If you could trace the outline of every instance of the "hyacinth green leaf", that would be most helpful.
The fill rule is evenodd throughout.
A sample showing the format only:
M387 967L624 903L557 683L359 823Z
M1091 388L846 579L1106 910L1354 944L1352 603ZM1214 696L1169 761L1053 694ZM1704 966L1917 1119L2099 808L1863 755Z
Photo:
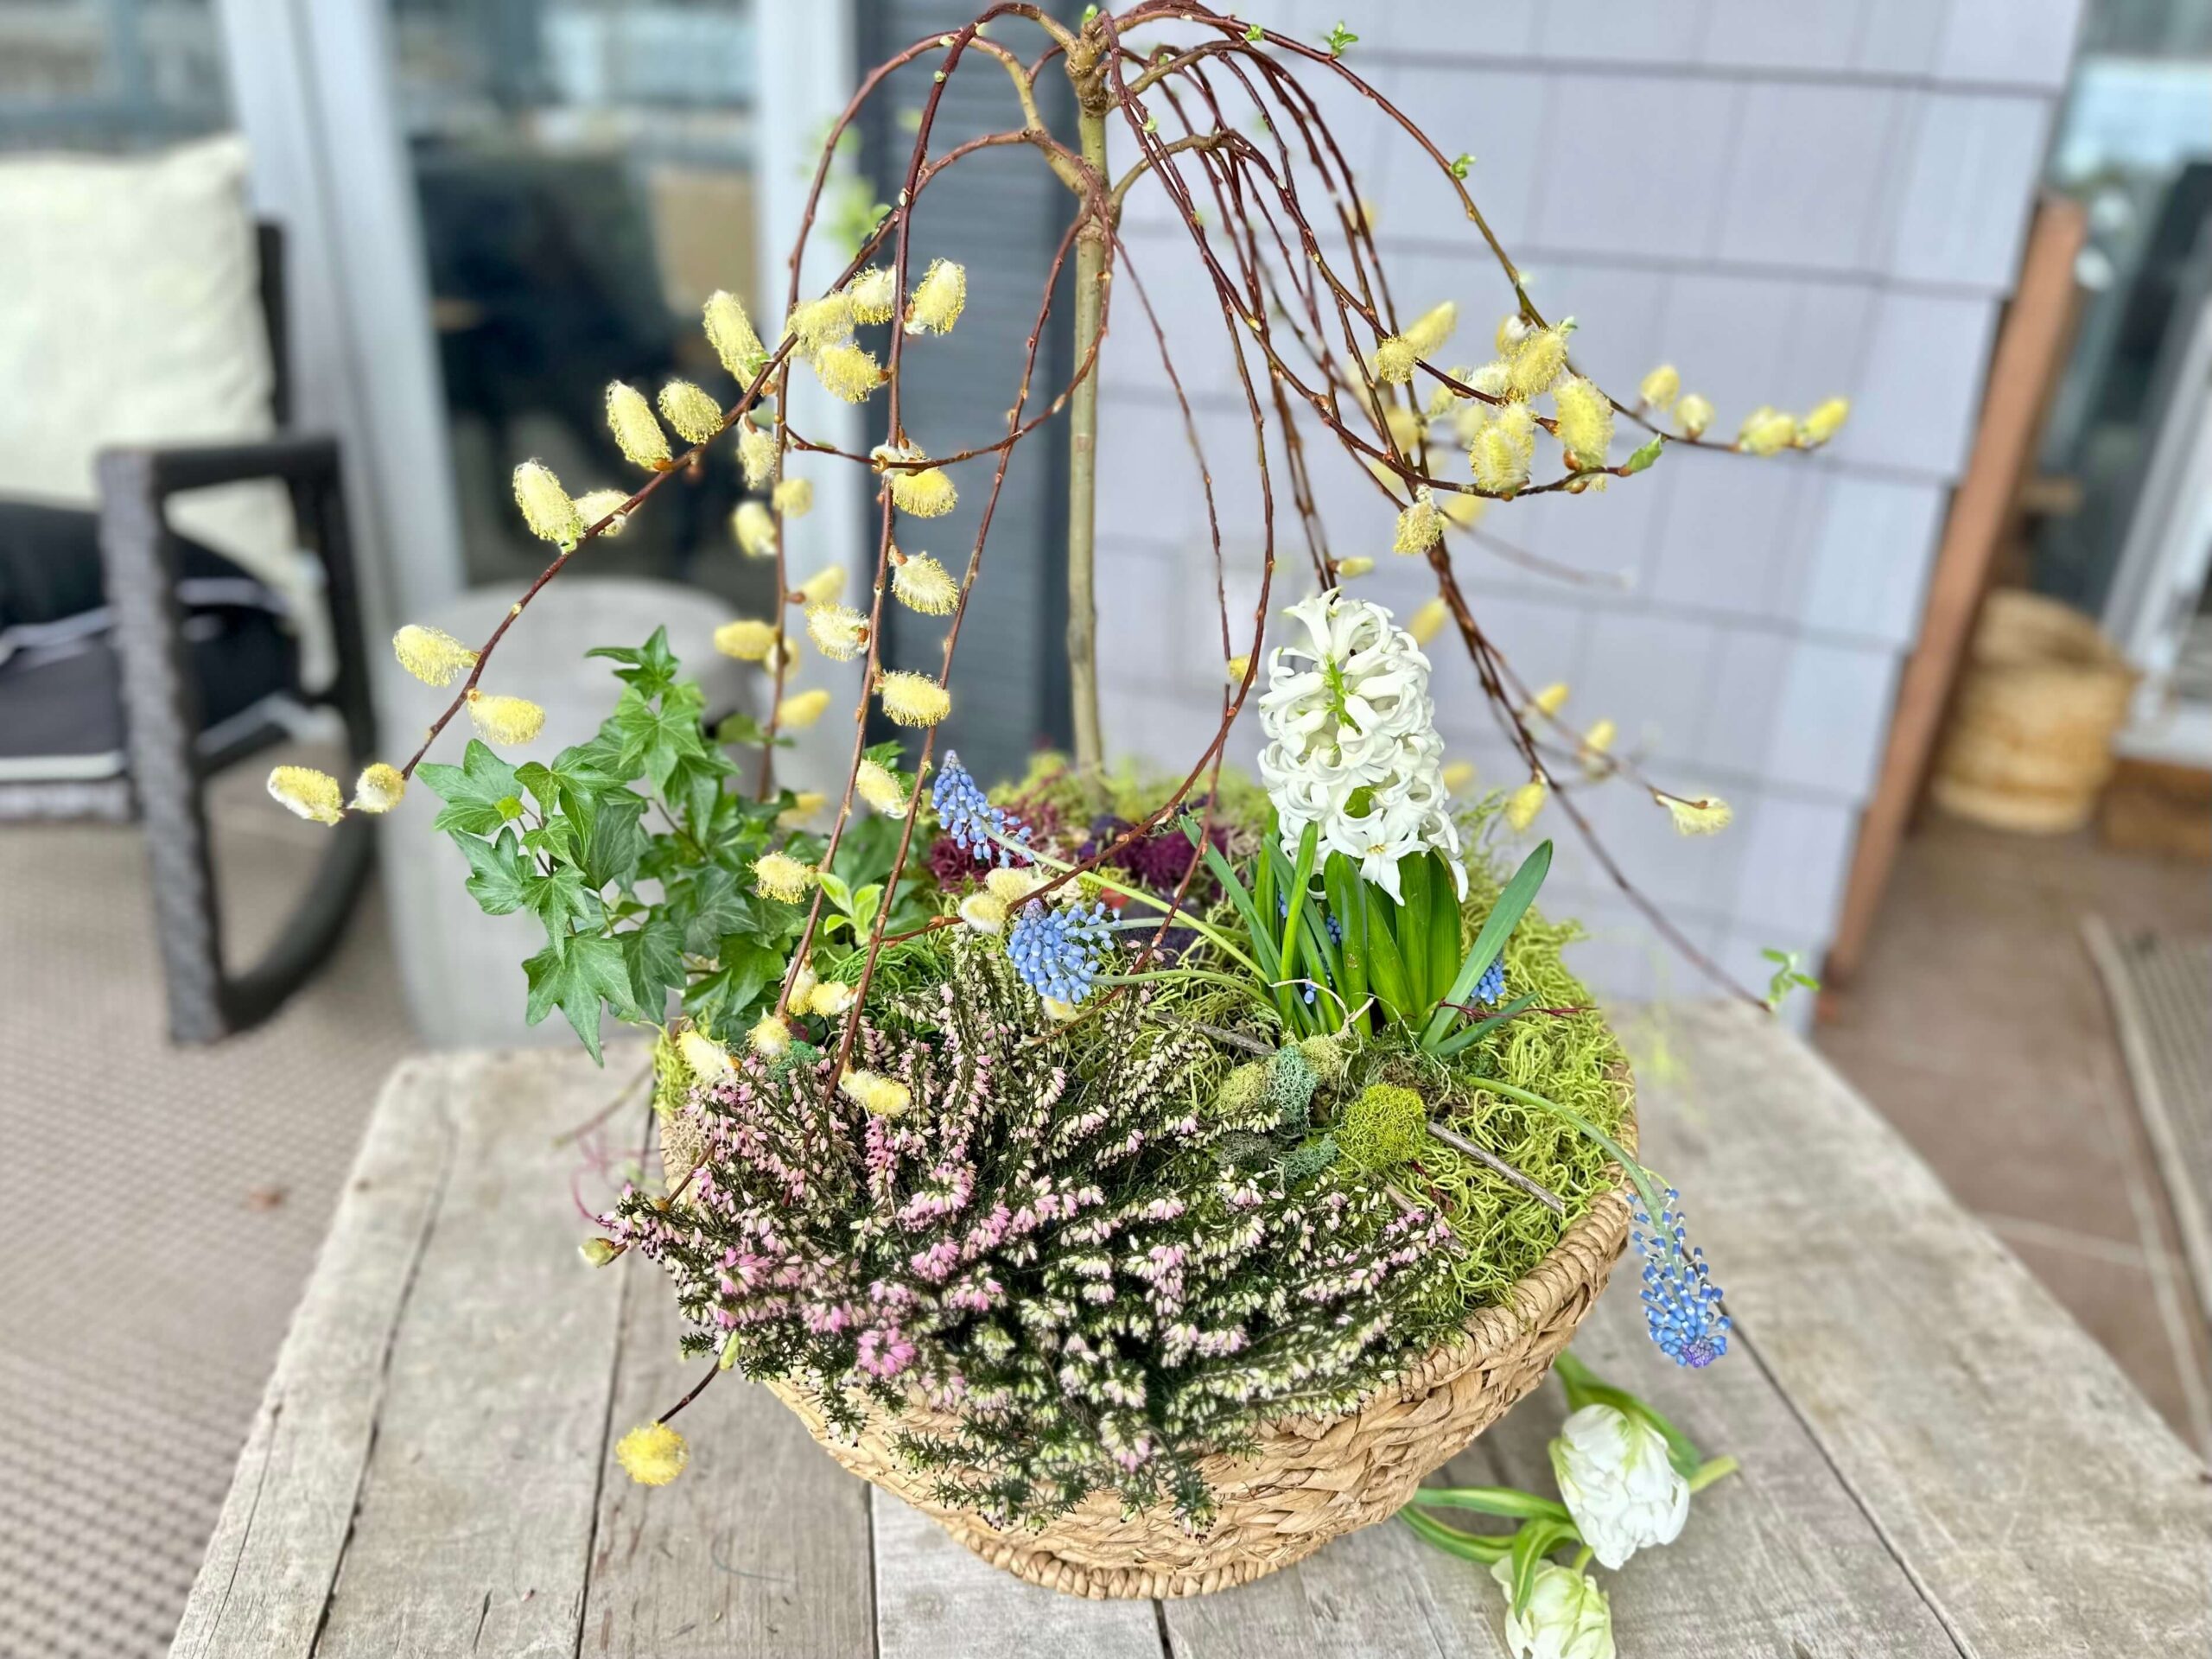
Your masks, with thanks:
M1341 853L1332 853L1323 863L1323 880L1330 910L1338 921L1344 935L1340 950L1338 987L1354 1024L1363 1033L1367 1028L1366 1017L1360 1012L1368 999L1368 908L1366 890L1354 867Z
M1271 931L1264 926L1252 895L1224 855L1200 831L1196 821L1185 819L1185 834L1201 849L1205 865L1230 899L1243 923L1261 969L1271 977L1277 976L1278 963Z
M1396 907L1395 935L1408 980L1408 1006L1420 1009L1429 1006L1442 982L1432 982L1429 977L1430 956L1428 940L1432 917L1431 888L1432 869L1425 855L1402 857L1397 865L1402 898Z
M1311 878L1318 852L1319 824L1308 823L1301 835L1296 863L1284 893L1287 903L1283 918L1280 957L1282 977L1287 980L1300 976L1303 965L1300 948L1309 901ZM1294 1008L1302 1005L1301 988L1287 983L1281 989L1290 1006L1284 1010L1288 1020L1295 1020Z
M1392 931L1389 906L1373 903L1368 912L1369 971L1372 988L1388 1009L1393 1020L1401 1026L1410 1025L1419 1006L1410 996L1408 978L1397 939Z
M1551 841L1541 842L1526 857L1502 893L1464 959L1442 1002L1463 1006L1471 997L1484 972L1502 953L1508 938L1532 904L1548 872L1554 850ZM1458 1015L1458 1007L1437 1007L1421 1036L1422 1047L1432 1050L1442 1040Z
M1429 1051L1438 1058L1448 1058L1459 1053L1492 1029L1518 1016L1535 1004L1536 998L1531 995L1519 997L1481 1020L1455 1033Z
M1429 988L1449 986L1460 959L1461 935L1461 912L1459 886L1446 859L1432 850L1423 855L1422 861L1431 866L1431 910L1428 933L1429 956L1426 981Z

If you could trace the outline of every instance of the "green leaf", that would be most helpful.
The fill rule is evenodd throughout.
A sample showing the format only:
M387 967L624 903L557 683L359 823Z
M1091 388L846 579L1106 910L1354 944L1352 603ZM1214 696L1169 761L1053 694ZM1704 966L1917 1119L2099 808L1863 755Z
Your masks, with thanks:
M538 1024L553 1007L559 1007L595 1061L602 1059L599 1030L602 1004L612 1004L618 1014L633 1007L629 971L621 946L613 938L596 935L571 936L561 945L551 944L523 963L529 986L526 1018L530 1024Z
M766 728L754 717L741 711L726 715L714 728L715 741L722 745L760 747L769 741ZM784 748L793 747L793 739L779 734L773 741L774 747Z
M1408 1502L1427 1507L1470 1510L1507 1518L1571 1520L1570 1513L1560 1502L1516 1489L1502 1487L1421 1487L1415 1490Z
M1185 814L1182 823L1185 834L1201 851L1205 868L1215 878L1239 914L1261 970L1272 977L1278 976L1279 968L1272 931L1264 925L1250 891L1211 840L1202 836L1198 820Z
M1305 918L1310 898L1311 878L1318 853L1319 823L1309 823L1300 836L1296 864L1283 894L1287 902L1283 918L1280 957L1281 974L1287 979L1299 977L1302 969L1300 945ZM1302 1001L1301 988L1286 985L1283 993L1295 1003Z
M1447 1058L1459 1052L1492 1029L1516 1017L1535 1003L1536 998L1532 995L1523 995L1484 1018L1449 1036L1428 1051L1439 1058Z
M520 785L515 771L480 740L471 739L465 748L461 766L428 763L418 767L416 776L445 803L433 821L433 830L492 836L521 815Z
M656 629L643 648L599 647L586 652L587 658L608 659L627 665L615 670L617 676L647 698L657 697L676 684L681 664L668 647L665 627Z
M1465 1005L1490 963L1500 955L1512 931L1532 904L1550 868L1553 844L1547 839L1531 851L1506 885L1469 950L1443 1001L1452 1005ZM1444 1037L1459 1014L1458 1006L1435 1007L1421 1035L1421 1046L1432 1050Z
M1400 1510L1398 1517L1425 1541L1461 1559L1488 1566L1507 1557L1511 1541L1509 1535L1479 1535L1465 1533L1438 1522L1412 1506Z
M1623 468L1624 474L1634 474L1647 470L1656 463L1665 446L1666 439L1663 435L1654 435L1649 440L1633 452Z
M1368 997L1369 957L1368 892L1353 863L1342 854L1332 852L1323 863L1323 880L1330 910L1344 931L1340 949L1340 990L1362 1034L1367 1031L1367 1017L1359 1012Z
M1430 988L1449 987L1461 955L1461 907L1459 887L1449 863L1439 854L1431 850L1422 856L1431 867L1431 908L1428 931L1429 957L1426 978Z
M739 876L721 866L708 866L666 885L667 900L664 912L680 929L683 948L698 956L712 955L725 935L750 931L754 917L749 893L741 888Z
M1341 20L1326 34L1325 41L1332 57L1340 57L1346 49L1361 37L1350 30Z
M853 914L854 906L851 887L844 879L832 871L823 871L817 879L824 894L838 911L848 915Z
M687 977L683 957L683 929L666 915L652 915L638 928L618 935L631 982L632 1001L650 1018L658 1019L665 1004L667 990L683 987Z
M582 857L587 882L596 890L613 884L626 891L633 885L650 838L641 824L647 802L626 788L617 786L597 797Z
M1694 1443L1669 1419L1634 1394L1603 1382L1576 1355L1562 1351L1553 1365L1564 1387L1570 1411L1594 1403L1605 1404L1650 1425L1667 1443L1670 1465L1687 1479L1700 1469L1703 1460Z
M1511 1564L1510 1605L1516 1618L1526 1616L1533 1592L1537 1567L1552 1549L1568 1538L1579 1536L1571 1524L1544 1517L1525 1522L1514 1536L1508 1559Z
M605 912L596 893L587 889L582 871L570 865L557 865L547 874L524 869L522 880L524 905L537 916L545 927L550 942L556 945L571 933L572 925L594 931L604 925Z
M521 849L514 839L505 836L490 842L474 836L456 836L457 842L468 861L473 872L464 886L487 915L505 915L520 908L524 901L524 866Z
M1455 180L1464 181L1468 175L1477 159L1471 153L1461 153L1449 165L1449 170Z
M784 955L747 937L733 935L721 941L716 969L692 982L683 998L684 1008L717 1033L728 1033L746 1021L767 987L780 982L785 969Z
M1392 916L1387 905L1370 902L1367 912L1368 968L1372 988L1389 1012L1394 1023L1411 1029L1421 1017L1419 1005L1412 998L1408 978L1397 939L1391 929Z
M1395 906L1395 934L1407 979L1408 1007L1420 1011L1414 1018L1421 1019L1440 995L1445 981L1431 981L1429 937L1432 918L1431 888L1432 867L1425 857L1400 858L1397 871L1402 895Z

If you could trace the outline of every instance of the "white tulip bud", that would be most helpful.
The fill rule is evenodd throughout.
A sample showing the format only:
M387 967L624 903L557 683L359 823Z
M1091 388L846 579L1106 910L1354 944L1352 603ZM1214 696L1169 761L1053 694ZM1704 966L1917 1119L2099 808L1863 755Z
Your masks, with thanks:
M1605 1568L1618 1569L1638 1548L1672 1542L1682 1530L1691 1501L1688 1483L1671 1465L1666 1439L1645 1420L1603 1403L1584 1406L1567 1418L1549 1451L1560 1495L1586 1543Z
M1592 1578L1571 1567L1547 1560L1537 1564L1529 1605L1518 1615L1509 1606L1505 1623L1507 1643L1516 1659L1617 1659L1608 1599ZM1491 1576L1510 1593L1512 1566L1503 1559L1494 1565Z

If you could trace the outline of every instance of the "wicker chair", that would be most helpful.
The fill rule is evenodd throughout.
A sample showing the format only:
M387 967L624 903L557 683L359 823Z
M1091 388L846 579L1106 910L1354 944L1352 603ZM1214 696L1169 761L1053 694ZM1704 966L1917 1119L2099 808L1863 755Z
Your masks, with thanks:
M19 533L42 536L58 580L87 590L97 569L105 624L65 651L30 652L0 664L0 819L142 818L149 847L171 1038L180 1043L211 1042L264 1019L327 957L364 885L372 856L372 821L354 815L337 827L308 889L259 962L237 972L226 965L203 791L213 774L290 735L301 707L327 704L341 717L356 764L372 755L375 734L335 441L282 431L289 418L281 233L266 225L259 230L260 297L270 334L276 435L233 442L107 450L98 461L98 511L22 507L13 521ZM165 507L171 495L213 486L267 479L286 486L302 544L319 559L337 652L333 683L312 694L301 687L292 642L269 614L216 590L251 585L233 565L169 529Z

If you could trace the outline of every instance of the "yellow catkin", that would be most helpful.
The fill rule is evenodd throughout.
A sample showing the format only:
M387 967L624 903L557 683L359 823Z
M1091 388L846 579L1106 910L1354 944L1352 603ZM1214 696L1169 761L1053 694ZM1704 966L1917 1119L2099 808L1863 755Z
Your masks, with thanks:
M1639 387L1640 401L1648 408L1662 410L1672 408L1680 394L1681 382L1678 372L1672 364L1662 364L1654 368L1643 377Z
M587 523L552 470L534 459L517 466L512 475L513 494L529 530L538 537L565 548L573 547L583 533Z
M934 259L912 292L905 326L907 333L946 334L952 327L965 308L966 282L964 268L953 261Z
M754 1024L747 1033L748 1046L756 1053L769 1058L779 1057L789 1048L792 1035L790 1025L772 1012Z
M933 677L908 671L896 671L881 675L879 683L879 692L885 715L897 725L917 728L933 727L944 720L950 710L950 693Z
M1755 455L1770 455L1796 442L1797 422L1794 416L1769 406L1762 406L1746 417L1739 430L1736 447L1744 453Z
M1394 402L1384 410L1384 425L1391 438L1402 452L1411 453L1426 437L1427 423L1424 418L1410 407Z
M959 584L942 563L925 553L895 556L893 581L893 594L902 604L918 613L934 615L950 614L958 605Z
M871 1116L890 1118L903 1115L911 1106L911 1092L905 1084L866 1070L849 1070L839 1079L839 1090Z
M1383 338L1376 347L1374 364L1376 378L1384 384L1401 385L1410 382L1420 354L1408 336L1400 334Z
M365 767L358 776L352 804L355 809L372 814L383 814L397 805L404 794L406 779L397 768L386 763L374 762Z
M748 418L741 421L738 432L738 452L747 488L758 492L766 486L774 470L777 449L776 440L772 433L756 425Z
M1404 338L1412 344L1420 357L1427 358L1434 355L1448 342L1456 330L1459 316L1457 304L1446 300L1426 312L1404 331Z
M861 272L848 283L845 289L854 319L857 323L877 324L889 321L895 311L897 293L895 274L890 267L872 266Z
M1606 760L1618 736L1617 723L1610 718L1601 718L1592 725L1583 737L1580 752L1586 769L1595 773L1606 771Z
M1010 910L1005 901L987 892L977 892L963 899L957 909L961 921L975 932L995 937L1003 933Z
M1426 553L1442 539L1442 518L1429 490L1417 490L1414 501L1399 513L1392 548L1394 553L1410 556Z
M1799 442L1809 446L1815 446L1827 443L1845 423L1848 417L1851 406L1848 398L1834 397L1824 401L1809 411L1799 426Z
M1339 580L1355 579L1370 574L1375 567L1375 559L1366 556L1352 556L1334 561L1335 572Z
M1249 652L1230 657L1224 664L1225 678L1231 687L1242 685L1249 673L1252 658Z
M907 810L908 800L899 778L887 768L874 760L864 759L856 771L855 781L855 791L862 800L874 810L888 817L903 817Z
M677 1036L676 1046L684 1065L700 1083L711 1084L728 1081L735 1077L735 1067L728 1051L696 1029L686 1029Z
M786 903L799 903L820 876L818 868L783 852L772 852L760 856L753 865L756 889L761 895Z
M810 823L827 803L826 795L820 791L808 791L795 793L791 805L778 816L777 823L780 827L789 830L798 830Z
M619 489L593 490L576 499L575 505L578 513L587 528L606 520L605 527L601 532L601 537L613 537L620 535L626 524L626 515L623 511L629 499L626 493Z
M621 1437L615 1449L616 1459L633 1482L656 1487L669 1484L682 1472L688 1462L688 1446L681 1433L665 1424L655 1423L635 1427Z
M728 372L741 381L748 381L758 373L768 356L741 300L727 290L716 290L706 302L703 311L704 329L707 338Z
M1509 359L1531 330L1528 321L1517 313L1509 314L1501 320L1494 336L1494 347L1501 359Z
M814 724L826 710L831 699L828 690L817 688L791 694L785 697L778 706L777 715L778 725L787 730L804 729Z
M1521 340L1508 359L1507 390L1510 396L1524 400L1549 391L1565 371L1567 356L1567 332L1564 325L1529 331Z
M1446 492L1439 507L1445 518L1456 527L1465 530L1472 528L1489 509L1490 503L1482 497L1459 491Z
M918 471L893 471L890 475L890 486L893 503L900 511L918 518L938 518L951 512L957 501L957 492L951 480L941 468L931 467Z
M653 471L664 470L672 461L668 439L644 395L624 382L612 382L607 390L606 410L607 424L625 457L637 466Z
M1478 487L1491 495L1510 498L1527 485L1534 457L1535 416L1524 404L1512 404L1491 410L1469 448L1470 466Z
M806 1011L823 1018L836 1018L847 1013L857 999L855 987L841 982L823 982L815 986L807 999Z
M405 671L426 683L442 687L451 683L456 677L476 665L479 653L454 637L434 626L410 624L399 628L392 640L395 657Z
M1419 606L1408 620L1407 631L1418 645L1425 645L1440 632L1449 617L1447 607L1441 598L1433 598Z
M841 599L848 586L847 569L841 565L831 565L817 572L799 585L796 591L802 604L810 606L831 604Z
M697 385L680 378L666 382L659 393L658 408L668 424L691 444L702 443L719 434L723 422L723 411L715 398Z
M1713 835L1726 828L1732 820L1732 811L1728 804L1718 796L1685 798L1655 791L1655 798L1669 810L1676 830L1686 836Z
M1541 778L1533 778L1508 796L1503 810L1503 815L1510 827L1516 832L1525 832L1534 823L1545 804L1548 795L1548 785Z
M1567 702L1570 694L1570 688L1565 682L1549 683L1538 691L1531 700L1530 707L1536 714L1545 716L1555 716Z
M866 647L868 632L868 619L859 611L849 607L835 604L818 604L809 607L805 613L808 633L824 657L842 662L857 658Z
M1456 798L1462 796L1475 779L1476 771L1471 763L1462 760L1447 763L1440 772L1440 780L1446 792Z
M469 690L467 701L472 724L486 741L504 747L519 747L537 739L545 721L545 711L539 705L522 697Z
M770 622L752 619L741 619L721 625L715 631L712 640L717 652L741 661L765 662L774 649L779 631Z
M849 339L855 324L852 302L845 294L835 292L801 304L792 310L786 324L786 333L796 338L803 352L817 355L830 346Z
M844 343L826 347L811 359L817 377L824 389L841 400L851 404L861 404L883 383L884 372L873 353L857 346Z
M1708 429L1715 415L1714 408L1709 400L1697 393L1683 395L1678 401L1675 413L1684 434L1694 439Z
M772 507L787 519L802 518L810 512L814 500L814 487L811 480L800 477L786 477L774 486L771 499Z
M340 785L336 779L317 769L296 766L278 766L269 773L266 786L270 796L302 819L334 825L342 819L344 808Z
M754 499L741 502L733 512L730 523L732 533L743 554L752 558L773 558L779 544L774 518L766 505Z
M1614 412L1605 394L1589 380L1578 375L1560 381L1554 392L1556 413L1555 433L1576 471L1604 467L1613 434Z

